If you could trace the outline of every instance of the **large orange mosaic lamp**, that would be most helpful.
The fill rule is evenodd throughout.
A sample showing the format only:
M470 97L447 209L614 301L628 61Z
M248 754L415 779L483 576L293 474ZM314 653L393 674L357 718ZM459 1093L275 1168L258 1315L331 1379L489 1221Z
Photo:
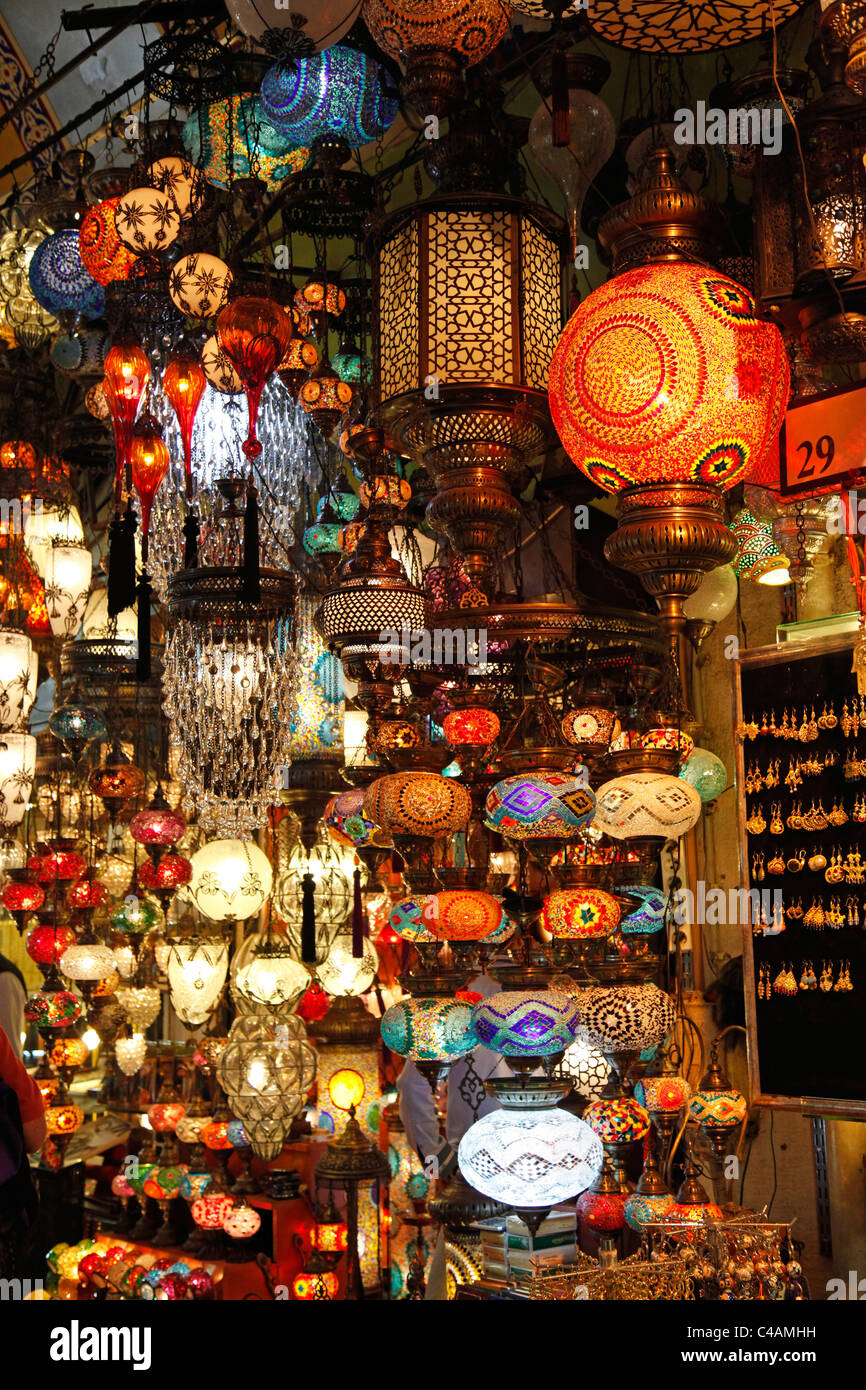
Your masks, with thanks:
M619 527L605 545L608 560L636 575L659 603L663 622L672 634L683 629L682 602L697 589L703 573L733 558L737 545L725 522L723 493L757 466L775 442L788 400L790 371L779 330L757 318L754 301L743 286L704 266L680 260L626 270L589 295L569 320L554 353L548 378L551 414L563 444L577 466L604 491L618 494Z

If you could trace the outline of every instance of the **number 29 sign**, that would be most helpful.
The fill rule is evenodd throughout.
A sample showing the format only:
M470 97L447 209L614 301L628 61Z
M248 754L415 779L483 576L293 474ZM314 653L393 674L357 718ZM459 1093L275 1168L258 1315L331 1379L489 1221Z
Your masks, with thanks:
M853 486L866 479L866 382L790 406L786 414L780 438L780 493L789 497L837 490L842 483Z

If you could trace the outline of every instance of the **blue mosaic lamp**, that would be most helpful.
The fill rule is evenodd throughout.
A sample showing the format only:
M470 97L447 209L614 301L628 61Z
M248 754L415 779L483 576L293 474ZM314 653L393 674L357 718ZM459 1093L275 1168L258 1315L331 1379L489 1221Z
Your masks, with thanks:
M328 506L342 523L353 521L357 515L360 507L360 496L350 488L343 489L338 487L330 496L321 498L317 507L317 519L321 519Z
M478 1043L472 1024L472 1010L468 1005L446 997L404 999L387 1010L381 1019L381 1034L386 1046L393 1051L418 1063L448 1064L472 1051Z
M425 943L439 943L439 939L425 925L422 914L427 897L422 894L400 900L391 910L388 923L398 936L412 944Z
M477 1004L473 1011L473 1025L478 1042L507 1057L542 1057L563 1051L573 1042L579 1027L579 1012L576 1002L563 992L552 989L541 991L502 991Z
M34 297L42 308L55 315L69 313L88 318L98 318L104 311L104 290L85 268L80 255L78 229L72 228L62 230L44 239L33 254L29 269L29 281Z
M621 929L623 933L648 935L664 928L664 917L667 900L666 895L657 888L640 885L629 885L626 891L631 896L640 898L640 905L628 916L621 920Z
M340 552L339 536L343 526L339 523L333 523L318 521L305 529L302 539L302 544L305 551L311 555Z
M352 150L380 137L394 120L398 109L397 95L391 93L387 74L380 64L365 54L344 45L335 45L326 51L297 59L290 65L277 64L268 70L262 81L259 97L265 120L297 145L309 145L319 136L336 135L344 138Z
M518 774L504 779L495 784L487 796L485 820L488 827L513 840L540 838L573 838L583 826L591 821L595 813L596 797L584 779L567 772L539 771Z
M48 722L49 731L62 742L76 763L85 750L93 741L106 739L108 735L108 728L100 711L90 706L71 702L63 705L53 712Z

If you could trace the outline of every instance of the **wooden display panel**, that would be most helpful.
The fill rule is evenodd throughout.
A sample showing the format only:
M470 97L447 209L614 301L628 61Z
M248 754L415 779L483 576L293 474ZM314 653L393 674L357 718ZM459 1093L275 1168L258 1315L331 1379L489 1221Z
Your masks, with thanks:
M866 1119L866 824L853 817L857 800L866 808L866 698L863 725L846 737L842 723L843 707L861 712L852 662L853 636L744 652L733 664L738 827L742 886L770 894L765 901L767 925L744 922L744 980L750 1080L753 1104L808 1113ZM805 740L761 734L751 740L736 733L745 722L782 724L784 711L794 711L798 728L814 709L816 720L831 709L838 721L833 729L819 728L816 737ZM807 819L813 802L827 813L841 804L849 818L844 824L806 830L789 828L787 821L798 801ZM804 914L815 900L827 913L834 898L846 918L843 925L808 926L787 912L800 898ZM825 962L834 985L848 962L852 991L799 988L804 966L810 960L819 984ZM771 985L786 962L791 962L798 987L795 995L786 996L773 989L769 1000L757 995L763 967L768 968ZM850 881L827 882L826 871L807 867L813 852L826 857L828 869L837 850L849 867ZM755 764L762 775L778 760L779 784L752 794L746 792L747 773ZM792 789L784 779L796 761L824 763L819 773L802 773L801 786ZM759 806L766 824L762 833L750 833L745 826ZM780 853L786 862L783 874L768 873L766 866ZM780 804L783 833L771 834L774 804ZM781 932L773 909L777 890L781 895ZM755 878L756 856L763 854L764 879ZM788 868L805 853L803 869ZM848 923L849 907L859 919L858 925ZM863 775L849 775L862 759ZM862 884L857 863L863 852Z

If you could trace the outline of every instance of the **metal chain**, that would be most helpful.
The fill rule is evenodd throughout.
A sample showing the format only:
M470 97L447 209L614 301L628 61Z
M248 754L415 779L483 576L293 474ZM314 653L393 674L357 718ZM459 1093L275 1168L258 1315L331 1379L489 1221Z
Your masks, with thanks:
M32 71L32 77L26 85L27 90L35 89L39 79L44 77L49 78L53 77L55 69L55 53L58 41L63 29L62 20L57 31L47 46L45 51Z

